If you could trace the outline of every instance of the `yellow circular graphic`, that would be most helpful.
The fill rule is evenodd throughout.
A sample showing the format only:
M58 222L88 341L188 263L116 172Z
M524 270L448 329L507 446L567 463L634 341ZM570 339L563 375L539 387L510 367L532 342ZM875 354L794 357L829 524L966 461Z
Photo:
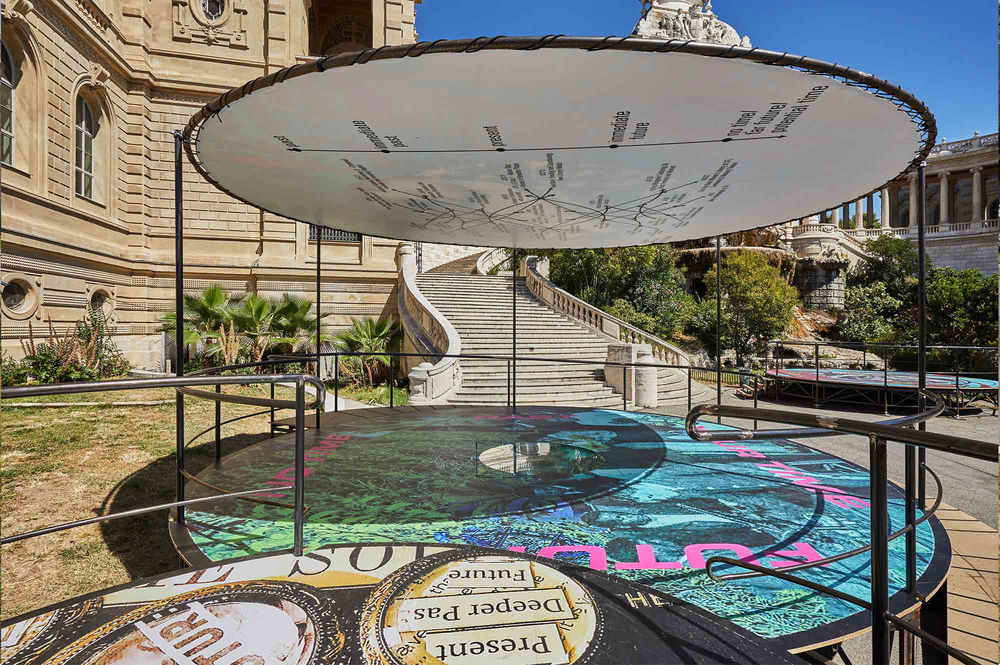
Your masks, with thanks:
M481 555L461 558L449 553L430 557L387 578L369 597L361 621L362 648L369 663L383 665L477 665L487 662L502 662L506 665L532 665L539 663L570 665L587 663L600 641L603 624L596 604L587 589L565 574L537 561L502 555Z

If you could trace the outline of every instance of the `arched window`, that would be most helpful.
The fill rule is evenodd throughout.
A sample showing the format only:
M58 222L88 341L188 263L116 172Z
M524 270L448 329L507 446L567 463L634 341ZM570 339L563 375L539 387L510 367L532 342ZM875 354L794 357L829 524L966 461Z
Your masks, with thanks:
M97 131L97 126L93 112L86 99L82 95L77 97L76 112L76 174L75 189L77 195L90 199L94 199L94 141Z
M986 212L986 219L996 219L1000 218L1000 199L993 199L993 201L988 204Z
M214 21L219 20L223 16L225 9L225 0L201 0L201 7L206 19L210 21Z
M14 64L6 46L0 41L0 163L7 165L13 165L14 159L14 82L16 78Z

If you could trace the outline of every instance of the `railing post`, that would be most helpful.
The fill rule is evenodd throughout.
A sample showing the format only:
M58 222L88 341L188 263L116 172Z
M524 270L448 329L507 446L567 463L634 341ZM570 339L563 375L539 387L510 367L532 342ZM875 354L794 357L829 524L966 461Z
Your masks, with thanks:
M753 385L753 389L754 409L758 409L758 379L757 375L751 375ZM758 429L758 421L755 417L753 426L755 430Z
M273 405L270 408L270 429L273 436L274 432L275 416L276 411ZM271 400L275 400L275 385L273 381L269 384L270 388L270 396ZM273 375L277 373L277 366L271 365L271 374Z
M334 357L334 401L335 411L339 411L339 353L335 352Z
M511 361L508 359L506 363L507 367L507 406L510 407L511 405Z
M221 461L221 401L215 401L215 461L216 465L219 465ZM216 384L216 393L221 393L221 384Z
M917 462L916 457L916 447L910 444L905 444L904 459L905 525L910 526L915 522L916 516ZM905 535L906 591L910 593L915 593L917 576L916 571L916 529L912 528Z
M692 408L692 366L689 364L687 368L687 409L689 413Z
M293 550L294 556L299 557L303 554L304 519L305 488L304 486L305 466L304 462L305 442L304 422L305 418L305 385L303 381L299 380L296 385L295 438L295 449L294 472L295 477L294 498L294 541Z
M889 624L887 619L889 594L888 575L888 537L887 474L886 441L873 434L869 436L870 446L870 538L872 546L871 555L871 583L872 663L889 665L890 660Z
M820 401L819 397L820 393L820 372L819 349L819 343L817 342L814 346L815 377L814 392L814 404L816 408L820 408Z
M628 388L626 370L626 365L623 364L621 367L622 371L622 385L623 407L623 411L627 411L627 402Z

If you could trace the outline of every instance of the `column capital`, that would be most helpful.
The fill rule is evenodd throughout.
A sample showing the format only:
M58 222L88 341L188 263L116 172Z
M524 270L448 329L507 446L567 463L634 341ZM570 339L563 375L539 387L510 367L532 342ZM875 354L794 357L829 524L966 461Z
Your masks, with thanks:
M914 171L909 173L908 178L908 179L911 184L911 185L916 183L918 175L916 171Z
M950 170L946 170L938 173L939 178L945 179L949 178L952 172Z
M976 165L978 166L975 166L970 169L973 174L979 174L983 172L984 167L980 165Z

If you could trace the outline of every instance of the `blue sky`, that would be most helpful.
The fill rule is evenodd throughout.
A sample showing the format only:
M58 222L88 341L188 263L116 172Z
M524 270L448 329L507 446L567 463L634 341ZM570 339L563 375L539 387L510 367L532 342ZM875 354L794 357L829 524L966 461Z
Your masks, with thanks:
M939 137L956 140L970 136L975 131L985 134L997 131L997 8L994 0L942 3L925 0L796 0L776 4L773 0L713 0L713 11L742 34L748 34L755 46L805 55L842 64L877 75L907 89L928 104L937 119ZM629 35L641 11L639 0L425 0L417 9L417 26L421 40L499 35L536 35L558 33L577 35Z

